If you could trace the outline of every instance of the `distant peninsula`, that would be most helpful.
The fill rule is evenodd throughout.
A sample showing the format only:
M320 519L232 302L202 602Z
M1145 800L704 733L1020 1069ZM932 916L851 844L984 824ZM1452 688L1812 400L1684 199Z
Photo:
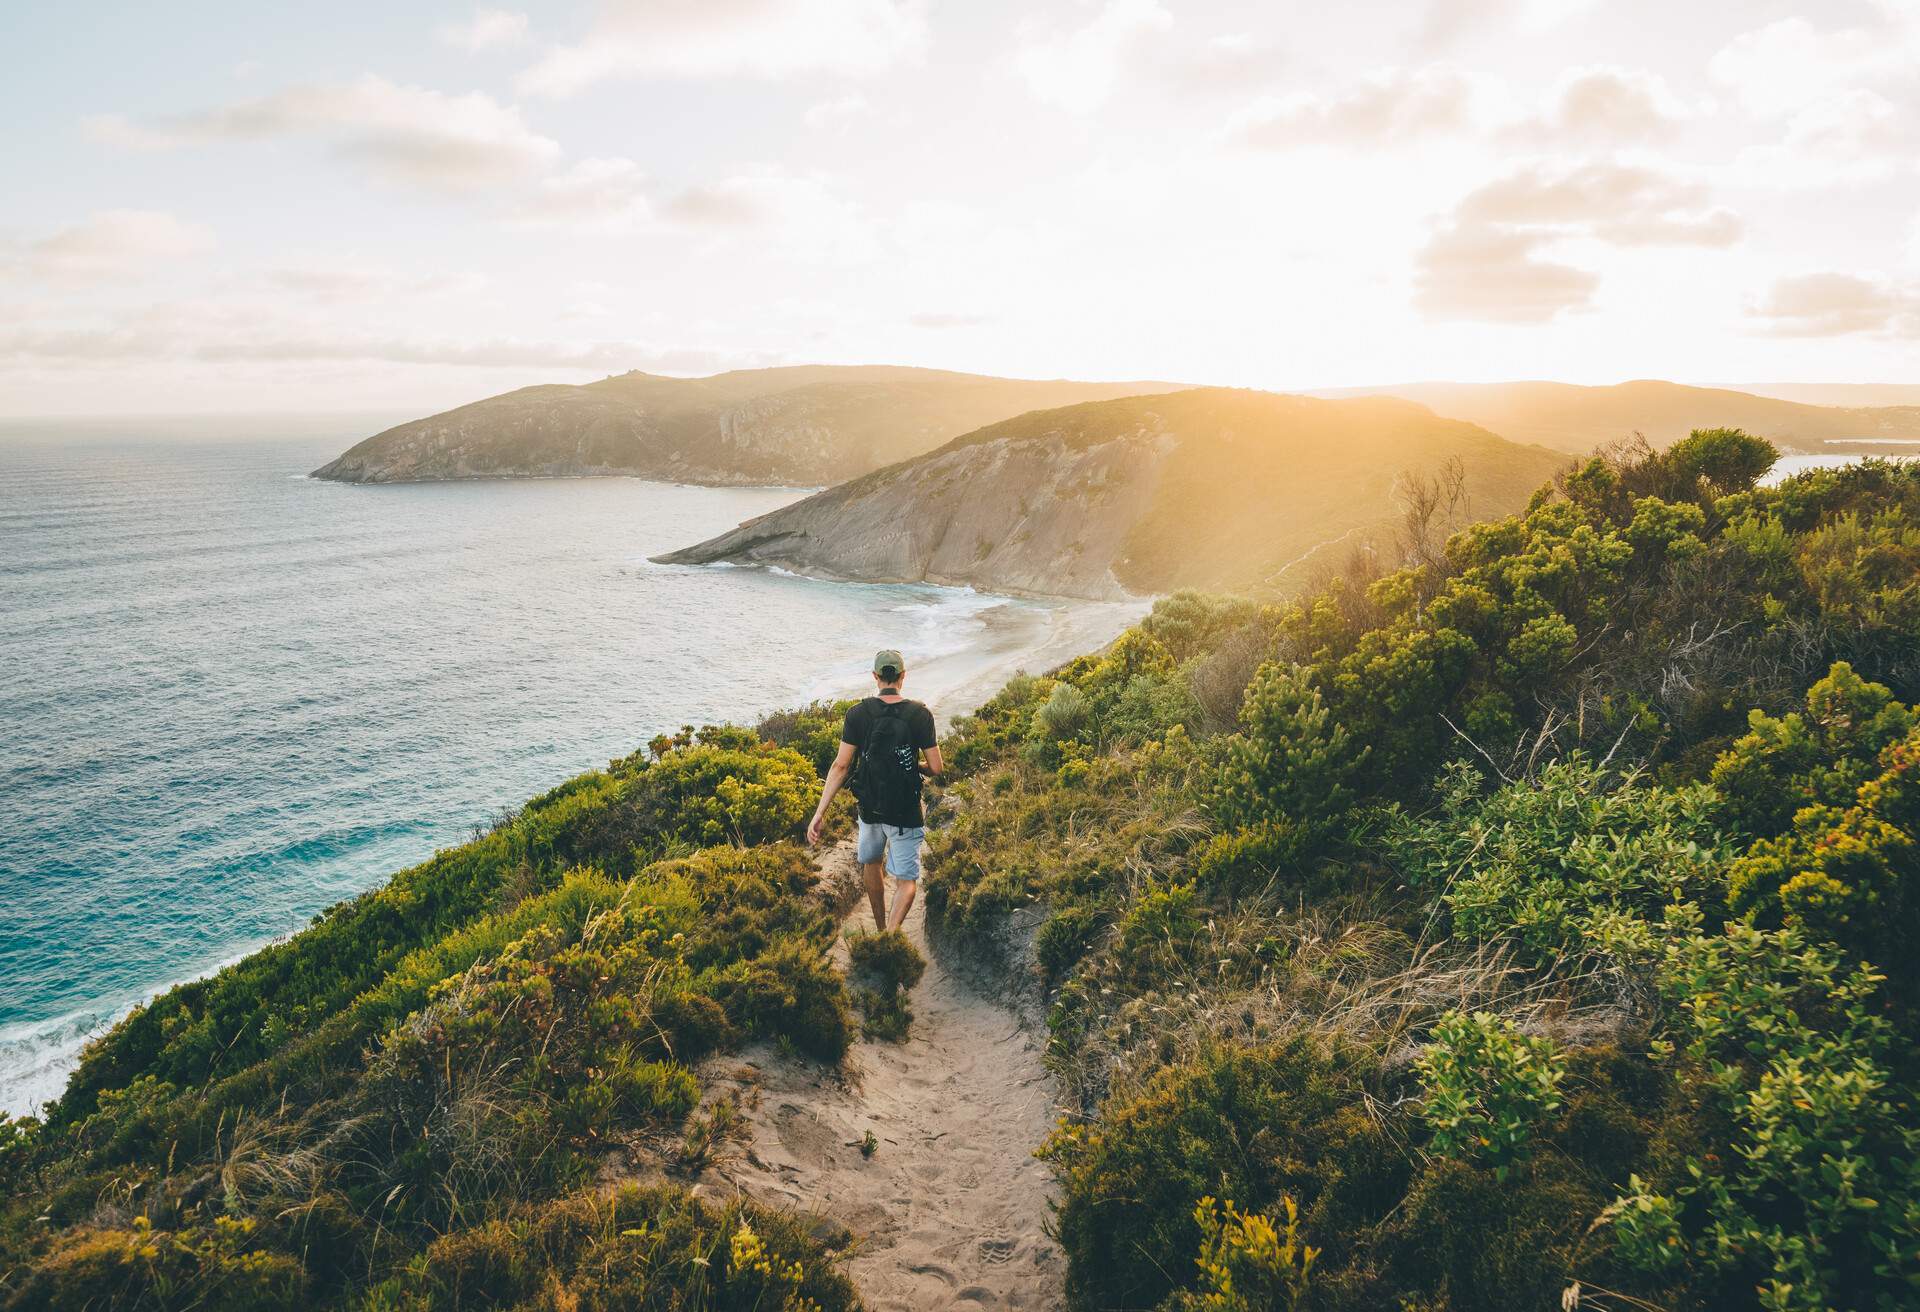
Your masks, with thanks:
M1292 585L1354 550L1393 537L1416 484L1455 483L1454 514L1506 514L1523 506L1532 491L1568 461L1562 453L1511 442L1468 423L1441 418L1424 406L1391 398L1326 399L1234 389L1207 388L1082 404L1021 415L955 439L935 452L885 468L744 523L725 535L657 558L672 565L728 562L778 566L817 576L863 581L924 581L1015 594L1117 599L1191 588L1269 591Z
M1544 381L1491 383L1428 382L1317 392L1324 396L1388 395L1425 404L1439 414L1477 424L1513 440L1539 444L1573 454L1589 454L1604 444L1639 432L1657 449L1665 449L1698 428L1735 427L1764 436L1784 451L1864 453L1893 438L1920 442L1920 404L1878 405L1815 404L1739 390L1691 386L1663 380L1636 380L1599 387ZM1828 398L1901 394L1892 388L1808 389L1807 393Z
M959 435L1022 413L1080 402L1171 391L1177 384L1154 382L1099 383L1013 379L894 366L798 366L728 372L698 379L630 372L583 385L546 385L523 388L389 429L366 439L312 473L316 478L353 483L425 482L483 478L621 475L715 486L832 484L923 453Z

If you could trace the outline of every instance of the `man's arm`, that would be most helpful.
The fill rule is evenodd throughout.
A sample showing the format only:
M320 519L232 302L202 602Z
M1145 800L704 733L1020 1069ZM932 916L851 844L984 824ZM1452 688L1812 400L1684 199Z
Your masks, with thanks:
M943 760L940 748L936 745L925 749L924 753L925 759L920 768L922 774L930 778L937 777L943 770Z
M821 829L830 804L843 785L850 771L856 751L854 744L843 741L825 779L821 798L814 814L807 827L806 835L809 845L818 845Z

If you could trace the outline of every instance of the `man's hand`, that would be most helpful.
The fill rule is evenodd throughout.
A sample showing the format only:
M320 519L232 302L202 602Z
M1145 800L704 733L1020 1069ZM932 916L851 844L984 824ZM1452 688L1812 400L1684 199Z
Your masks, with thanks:
M817 846L820 841L824 818L823 813L816 811L807 825L806 834L806 840L810 846Z

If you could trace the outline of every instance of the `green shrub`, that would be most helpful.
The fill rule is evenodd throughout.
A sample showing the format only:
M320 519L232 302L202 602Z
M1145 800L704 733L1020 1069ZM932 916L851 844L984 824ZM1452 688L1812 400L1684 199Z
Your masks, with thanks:
M401 1312L455 1312L470 1307L632 1309L638 1312L853 1312L859 1305L852 1285L799 1220L742 1203L710 1208L677 1189L624 1187L608 1195L592 1189L550 1204L520 1208L501 1219L448 1234L432 1243L421 1259L370 1292L365 1306Z
M1200 1253L1207 1241L1195 1204L1204 1197L1234 1197L1252 1212L1278 1205L1283 1195L1302 1199L1310 1212L1342 1165L1321 1153L1339 1138L1330 1132L1351 1089L1349 1074L1303 1036L1266 1049L1226 1049L1160 1072L1138 1096L1108 1104L1090 1124L1062 1126L1040 1152L1052 1164L1062 1189L1054 1226L1069 1260L1068 1291L1077 1306L1147 1308L1194 1281L1194 1272L1178 1270L1175 1255Z
M1716 829L1719 796L1710 788L1659 789L1632 773L1620 779L1578 756L1544 768L1537 779L1484 792L1479 774L1463 762L1450 767L1438 784L1439 804L1433 815L1415 821L1400 817L1386 834L1388 853L1411 886L1434 891L1451 913L1455 932L1476 940L1516 940L1536 961L1549 961L1568 951L1605 950L1632 956L1647 949L1646 921L1677 900L1720 904L1731 849Z
M1033 733L1047 743L1077 738L1089 727L1091 715L1087 698L1078 688L1069 683L1057 683L1048 698L1033 714Z
M823 1061L837 1062L845 1056L854 1034L848 998L841 977L822 959L820 949L809 942L789 939L749 961L738 962L719 972L710 986L734 1025L747 1033L764 1039L789 1042L800 1052Z
M925 960L904 933L897 929L878 933L856 932L848 938L851 967L860 982L888 991L910 990L918 984L926 968Z
M1560 1106L1560 1086L1565 1074L1564 1063L1548 1039L1521 1035L1510 1023L1489 1013L1452 1011L1442 1017L1417 1062L1423 1093L1422 1116L1433 1131L1432 1145L1439 1154L1485 1160L1503 1181L1514 1164L1525 1156L1536 1125Z
M795 750L810 761L823 779L838 753L845 715L855 702L846 700L829 703L817 701L804 707L772 713L760 721L755 731L758 738L777 747Z
M896 1042L905 1041L913 1017L905 995L920 981L927 963L903 932L896 930L877 933L857 932L849 936L850 979L854 986L854 998L864 1015L864 1030L869 1036Z
M1321 848L1325 839L1323 826L1284 820L1268 820L1248 828L1215 836L1200 853L1195 871L1195 884L1212 895L1236 898L1256 894L1282 881L1299 881L1307 864Z
M1887 962L1905 979L1913 974L1911 947L1920 928L1920 727L1880 752L1878 773L1861 784L1847 807L1816 804L1799 811L1788 834L1759 842L1733 866L1730 879L1732 905L1767 925L1794 925L1840 944L1851 952Z
M1351 801L1350 782L1370 749L1354 744L1346 729L1334 721L1321 696L1300 667L1271 663L1262 667L1247 692L1241 715L1245 731L1226 740L1221 749L1216 809L1224 822L1241 828L1279 820L1310 822L1340 811Z
M1920 522L1903 507L1892 507L1864 518L1852 511L1837 516L1808 535L1798 554L1804 581L1825 614L1865 634L1909 641L1920 638Z
M172 1230L157 1228L142 1214L125 1229L82 1229L64 1237L6 1298L6 1308L42 1312L91 1312L106 1308L138 1312L248 1312L265 1307L301 1306L307 1283L306 1273L292 1256L260 1250L254 1243L255 1221L220 1216L207 1226Z
M1694 429L1688 437L1674 444L1665 454L1665 461L1677 479L1683 482L1704 482L1710 495L1721 496L1750 489L1776 462L1779 454L1769 442L1732 428Z
M1194 1215L1204 1240L1198 1261L1203 1287L1200 1291L1180 1291L1166 1305L1174 1312L1288 1312L1302 1305L1319 1250L1306 1245L1298 1233L1298 1209L1291 1197L1282 1198L1283 1221L1264 1213L1242 1214L1230 1200L1221 1205L1208 1196L1198 1202Z
M724 844L748 846L794 835L811 812L818 792L818 777L810 760L791 749L745 750L735 747L696 745L669 752L635 779L627 798L640 831L704 845Z
M1085 954L1108 921L1108 915L1097 902L1076 902L1057 907L1042 925L1036 939L1037 959L1048 980L1057 981L1069 971Z
M1260 605L1246 598L1211 594L1188 590L1157 598L1151 611L1140 623L1140 629L1158 642L1174 662L1181 663L1218 649L1227 636L1253 623L1260 614Z
M1203 926L1202 909L1193 883L1153 884L1136 897L1120 920L1113 956L1119 979L1133 984L1149 986L1184 973L1196 958Z
M1908 734L1916 719L1914 710L1898 701L1886 686L1861 679L1847 662L1837 662L1806 694L1804 715L1796 710L1776 717L1757 709L1749 714L1749 731L1716 760L1710 777L1723 796L1725 813L1751 838L1773 837L1787 831L1796 812L1809 805L1844 807L1855 802L1857 791L1875 772L1879 753Z
M1689 1285L1706 1305L1723 1306L1754 1296L1763 1308L1893 1307L1908 1303L1920 1282L1920 1135L1895 1073L1913 1059L1875 1005L1878 977L1789 928L1770 932L1731 922L1722 935L1699 932L1696 917L1680 917L1665 956L1660 983L1675 1015L1684 1097L1705 1102L1718 1128L1701 1150L1686 1156L1660 1180L1635 1177L1606 1214L1623 1257L1643 1269Z

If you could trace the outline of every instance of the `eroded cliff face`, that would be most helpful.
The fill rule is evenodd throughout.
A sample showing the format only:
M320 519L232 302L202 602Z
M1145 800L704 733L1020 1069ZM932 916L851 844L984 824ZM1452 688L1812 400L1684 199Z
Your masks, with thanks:
M1173 441L1165 433L1145 425L1130 435L1080 448L1058 436L957 446L814 495L702 544L659 558L663 563L698 564L721 561L777 566L816 576L877 582L925 582L970 586L995 592L1116 600L1133 596L1113 573L1129 529L1146 511Z

